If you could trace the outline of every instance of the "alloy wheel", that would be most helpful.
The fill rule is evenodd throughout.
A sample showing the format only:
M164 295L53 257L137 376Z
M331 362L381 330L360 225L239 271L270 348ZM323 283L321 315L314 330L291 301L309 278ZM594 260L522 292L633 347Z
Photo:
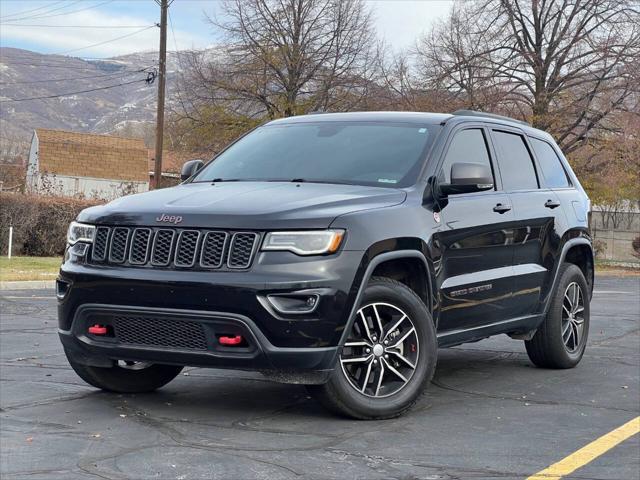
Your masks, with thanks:
M341 353L340 360L342 371L352 387L365 396L378 398L390 396L398 392L408 384L414 374L419 356L419 343L416 329L411 318L396 306L386 303L373 303L364 306L358 310L352 329Z
M582 345L584 334L584 297L581 287L575 282L571 282L566 288L563 300L562 309L562 339L566 349L570 353L574 353L580 349Z

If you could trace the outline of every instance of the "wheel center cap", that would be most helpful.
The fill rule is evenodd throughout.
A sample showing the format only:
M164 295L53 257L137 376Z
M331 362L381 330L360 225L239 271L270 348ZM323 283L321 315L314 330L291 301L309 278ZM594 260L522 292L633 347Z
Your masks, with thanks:
M384 347L380 344L376 344L373 348L373 352L376 357L379 357L383 355L384 351Z

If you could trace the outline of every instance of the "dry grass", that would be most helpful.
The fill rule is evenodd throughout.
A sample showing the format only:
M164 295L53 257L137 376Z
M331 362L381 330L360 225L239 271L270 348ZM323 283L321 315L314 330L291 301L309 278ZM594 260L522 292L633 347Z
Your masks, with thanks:
M57 276L61 261L61 257L13 257L9 259L6 257L0 257L0 281L40 280L54 280Z
M616 267L596 264L596 275L607 276L633 277L640 276L640 268L632 268Z

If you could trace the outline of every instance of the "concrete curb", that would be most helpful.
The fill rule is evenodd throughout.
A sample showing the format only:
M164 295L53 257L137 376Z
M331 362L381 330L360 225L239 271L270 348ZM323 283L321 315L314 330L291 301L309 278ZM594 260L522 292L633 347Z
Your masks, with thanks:
M0 282L0 290L20 290L43 289L55 289L55 280L38 280L36 281L14 281Z

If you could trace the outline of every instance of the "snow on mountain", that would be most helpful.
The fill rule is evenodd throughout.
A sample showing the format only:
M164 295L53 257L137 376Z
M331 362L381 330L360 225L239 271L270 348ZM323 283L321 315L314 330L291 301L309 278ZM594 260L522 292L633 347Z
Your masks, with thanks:
M157 65L158 52L142 52L101 60L91 60L65 56L44 54L13 48L0 47L0 134L5 142L29 142L33 129L37 127L100 133L109 133L125 130L139 134L141 127L155 120L157 82L150 85L145 82L147 71L152 71ZM168 102L174 84L177 67L176 55L169 52L167 66L167 84ZM102 88L133 81L137 82L106 89ZM21 100L35 97L55 97L30 100ZM56 96L68 93L75 93L69 96Z

